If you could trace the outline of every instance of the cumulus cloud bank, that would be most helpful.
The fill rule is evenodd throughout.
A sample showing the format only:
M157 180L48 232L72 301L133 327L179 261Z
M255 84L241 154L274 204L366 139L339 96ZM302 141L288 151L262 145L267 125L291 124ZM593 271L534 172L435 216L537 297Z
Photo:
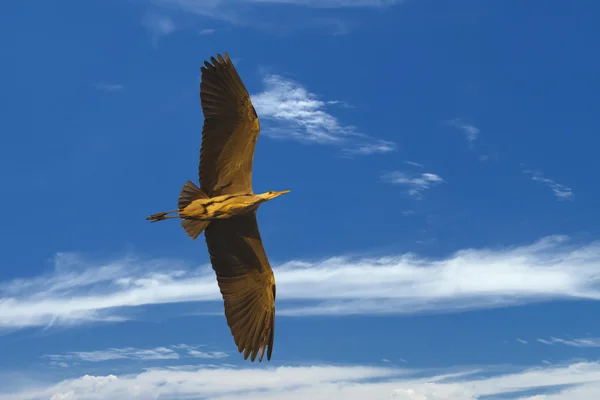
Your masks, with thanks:
M39 400L43 399L62 400L74 400L103 399L110 400L133 399L141 400L160 399L191 399L206 398L222 400L244 399L289 400L313 399L320 400L338 399L353 400L476 400L492 396L503 395L516 400L591 400L600 397L600 362L580 362L566 365L527 368L490 376L487 370L466 370L444 374L432 374L427 371L368 366L334 366L330 365L288 366L257 368L208 367L188 366L168 368L151 368L139 373L120 375L110 374L102 376L86 375L52 384L32 383L11 393L0 393L0 400ZM546 394L538 394L544 389Z

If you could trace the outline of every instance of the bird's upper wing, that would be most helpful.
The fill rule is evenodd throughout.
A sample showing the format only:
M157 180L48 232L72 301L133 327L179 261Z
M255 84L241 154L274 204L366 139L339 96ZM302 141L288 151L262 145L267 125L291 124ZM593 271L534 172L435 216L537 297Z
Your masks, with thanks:
M276 294L274 275L264 250L257 224L255 211L248 213L226 219L212 220L205 233L205 237L211 261L223 297L226 318L239 352L244 351L244 360L250 355L253 362L258 354L261 362L266 348L267 350L267 360L270 360L273 346L274 332L275 307L274 303Z
M220 195L252 191L252 166L254 151L260 128L257 114L252 104L248 93L227 53L224 59L218 54L218 60L211 56L211 63L205 61L205 66L201 67L201 73L200 96L204 119L200 157L199 174L201 187L211 198Z

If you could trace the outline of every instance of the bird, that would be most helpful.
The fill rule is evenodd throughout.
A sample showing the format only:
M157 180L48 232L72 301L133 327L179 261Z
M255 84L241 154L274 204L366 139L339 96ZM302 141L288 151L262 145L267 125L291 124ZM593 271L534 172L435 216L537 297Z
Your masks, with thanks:
M252 170L255 146L260 132L260 122L247 90L228 55L225 51L223 56L211 57L201 68L200 100L204 118L198 171L200 187L188 180L182 187L176 210L154 214L145 219L154 222L175 218L181 219L181 225L189 237L195 241L203 231L210 259L224 303L224 314L239 353L243 353L244 360L262 361L266 350L267 361L271 359L274 339L276 286L274 274L266 254L257 223L257 212L259 205L291 191L270 191L256 195L252 188Z

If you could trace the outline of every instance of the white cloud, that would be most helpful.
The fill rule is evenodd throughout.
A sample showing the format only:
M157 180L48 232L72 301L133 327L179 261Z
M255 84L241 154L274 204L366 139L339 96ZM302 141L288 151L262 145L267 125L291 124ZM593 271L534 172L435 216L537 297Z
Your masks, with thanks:
M360 154L368 154L389 152L395 149L394 143L373 138L359 132L355 127L341 124L338 119L326 111L326 103L298 83L277 75L267 75L263 80L265 88L262 92L252 95L252 100L261 121L263 134L274 137L294 139L299 141L323 144L333 144L345 147L347 151Z
M569 346L574 347L600 347L600 338L584 338L564 339L553 337L547 340L545 339L538 339L539 342L545 344L549 345L560 344Z
M264 79L265 90L252 96L252 100L261 119L272 120L286 123L287 126L280 128L269 128L264 133L276 136L289 136L297 139L321 143L339 142L346 136L352 136L355 128L343 126L331 115L325 111L324 102L317 99L316 95L307 91L304 87L297 83L277 75L268 75Z
M201 35L210 35L215 33L215 29L203 29L198 33Z
M516 341L522 344L528 344L528 341L518 338L517 337Z
M422 192L430 188L435 185L445 182L441 177L435 174L431 173L410 174L402 171L394 171L390 172L382 173L382 179L390 183L407 186L409 195L419 198L422 198Z
M532 367L499 374L497 368L474 370L466 370L440 375L435 375L425 370L412 370L389 367L316 365L256 368L194 367L153 368L127 375L84 376L52 384L40 383L28 383L26 387L7 393L0 392L0 400L18 400L65 399L75 400L102 399L110 400L131 399L143 400L158 399L185 399L208 398L218 400L229 400L238 399L242 393L245 400L274 400L284 398L288 400L312 399L379 400L475 400L498 395L508 396L512 399L592 400L600 397L600 362L579 362L573 364Z
M355 107L350 105L346 102L339 100L331 100L326 102L329 105L336 105L343 108L355 108Z
M118 91L123 89L123 86L120 84L111 84L103 82L100 82L95 85L96 89L101 90L99 91L111 92Z
M569 245L565 237L556 236L545 238L533 244L516 247L491 249L465 249L445 257L434 259L411 254L400 254L374 258L333 257L322 260L291 261L274 267L278 288L278 316L292 316L338 314L422 313L432 311L451 311L498 307L558 299L574 298L600 300L600 242ZM48 275L0 283L0 329L82 323L93 321L119 321L127 318L127 307L186 302L211 302L215 313L222 314L222 300L211 268L207 264L198 270L178 260L142 260L131 257L111 262L89 262L71 254L61 254L55 258L55 270Z
M551 179L545 177L541 172L526 169L522 171L527 175L530 176L531 180L542 183L549 187L553 192L554 196L559 200L568 200L573 199L574 195L573 190L569 187L563 184L558 183Z
M457 118L450 121L449 120L449 124L462 131L465 136L470 143L476 140L480 132L478 128L471 124L464 122L461 118Z

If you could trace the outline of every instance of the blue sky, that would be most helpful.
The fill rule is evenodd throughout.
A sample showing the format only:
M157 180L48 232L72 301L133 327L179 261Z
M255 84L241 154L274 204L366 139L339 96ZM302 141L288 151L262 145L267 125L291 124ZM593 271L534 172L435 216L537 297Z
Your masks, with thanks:
M536 400L593 399L600 397L600 217L597 179L600 121L597 116L600 56L596 53L600 4L588 2L381 0L109 0L97 2L6 1L0 7L1 86L0 189L2 252L0 279L0 400L175 399L271 399ZM146 215L173 208L183 182L196 178L202 121L198 95L201 62L226 50L250 92L263 126L254 161L254 191L293 190L261 207L257 216L265 247L274 268L278 289L275 343L272 362L251 364L238 355L222 312L222 302L202 237L192 242L176 222L148 225Z

